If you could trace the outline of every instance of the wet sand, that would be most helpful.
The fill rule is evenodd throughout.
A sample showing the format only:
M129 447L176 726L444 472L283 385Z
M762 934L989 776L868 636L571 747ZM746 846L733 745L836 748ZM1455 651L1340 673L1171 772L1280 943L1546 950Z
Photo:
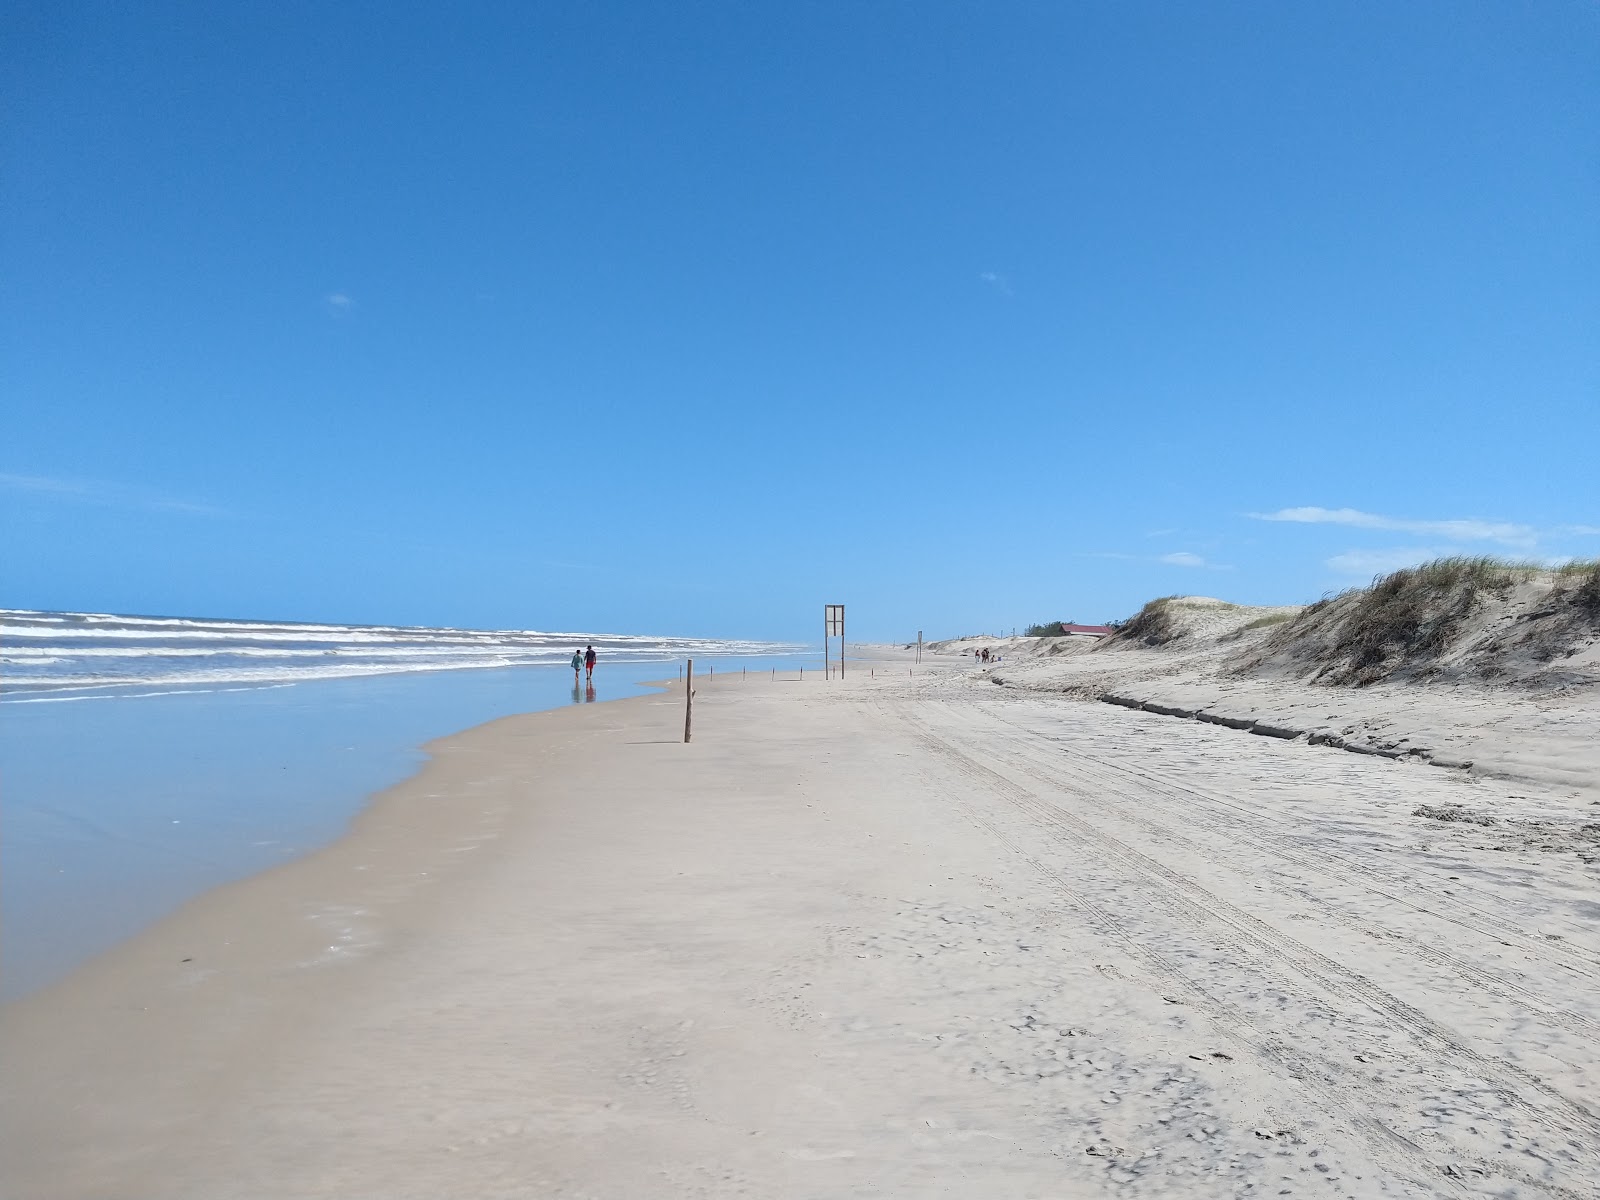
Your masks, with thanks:
M1600 1177L1600 956L1593 869L1564 845L1507 840L1491 827L1414 816L1421 805L1537 817L1555 800L1532 789L1056 697L1023 694L946 671L905 678L903 666L833 684L726 680L701 689L693 745L682 745L681 692L501 720L440 742L420 775L378 798L346 838L316 855L211 894L52 989L0 1012L0 1161L7 1197L639 1197L1433 1195L1578 1196Z

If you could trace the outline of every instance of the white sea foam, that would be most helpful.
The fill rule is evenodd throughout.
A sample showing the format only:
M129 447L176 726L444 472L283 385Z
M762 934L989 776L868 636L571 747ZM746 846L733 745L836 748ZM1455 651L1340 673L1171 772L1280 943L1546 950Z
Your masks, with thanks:
M347 626L0 610L0 665L6 667L1 685L11 703L24 696L61 700L90 690L128 696L133 686L206 689L229 683L254 687L310 680L407 672L563 665L574 647L592 643L608 661L620 662L668 661L687 656L743 656L792 652L796 647L751 641L521 630L496 631L390 626Z

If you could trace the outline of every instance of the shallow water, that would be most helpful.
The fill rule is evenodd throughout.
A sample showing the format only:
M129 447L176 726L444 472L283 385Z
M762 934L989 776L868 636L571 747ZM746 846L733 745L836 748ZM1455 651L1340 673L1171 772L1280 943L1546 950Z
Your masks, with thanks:
M0 1001L32 991L143 928L205 890L276 865L336 839L372 794L413 774L424 759L421 744L501 716L643 694L643 681L676 677L678 662L618 662L602 659L592 691L574 688L569 668L544 666L385 675L197 691L178 687L82 702L13 702L0 705L0 776L5 787L0 846ZM792 670L813 661L797 655L696 660L696 672Z

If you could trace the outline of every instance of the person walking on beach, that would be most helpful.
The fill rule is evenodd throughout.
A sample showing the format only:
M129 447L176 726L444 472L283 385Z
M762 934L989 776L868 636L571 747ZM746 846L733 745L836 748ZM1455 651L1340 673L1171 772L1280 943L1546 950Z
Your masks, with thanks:
M584 654L583 660L587 670L587 679L592 680L593 671L595 666L597 655L592 645L588 645Z
M571 665L574 672L574 677L575 687L579 680L579 674L584 662L584 657L581 651L575 649L571 661Z

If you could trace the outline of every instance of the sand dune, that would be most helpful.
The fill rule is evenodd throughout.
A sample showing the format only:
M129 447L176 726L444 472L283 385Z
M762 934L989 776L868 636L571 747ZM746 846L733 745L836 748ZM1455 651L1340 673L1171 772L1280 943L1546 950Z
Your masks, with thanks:
M1149 604L1121 633L1083 653L1060 657L1017 649L984 675L994 683L1131 706L1164 715L1467 772L1556 789L1564 816L1580 831L1599 816L1590 806L1600 798L1600 644L1600 597L1594 575L1515 569L1487 582L1473 577L1468 567L1398 573L1401 587L1353 592L1308 608L1239 606L1206 597L1175 597Z

